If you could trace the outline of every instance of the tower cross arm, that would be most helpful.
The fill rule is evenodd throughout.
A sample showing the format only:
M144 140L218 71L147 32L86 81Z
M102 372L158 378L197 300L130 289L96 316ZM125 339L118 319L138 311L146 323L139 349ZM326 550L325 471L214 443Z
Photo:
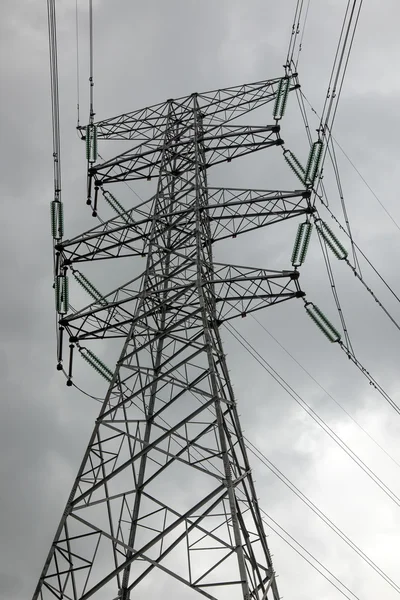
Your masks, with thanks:
M312 213L315 209L311 205L309 192L305 190L297 190L291 191L215 188L209 188L208 204L204 209L208 214L211 225L211 237L213 242L224 239L237 237L237 235L303 215Z
M58 251L62 253L63 264L69 264L126 257L143 256L148 244L152 225L156 222L166 230L181 231L194 225L196 208L194 204L190 206L176 205L179 198L172 198L169 213L154 215L146 214L154 199L154 197L139 206L123 212L80 235L64 241L57 246ZM210 225L210 236L212 242L229 238L289 219L312 213L316 210L310 202L310 192L306 190L296 190L290 191L224 188L208 188L208 202L201 207L201 212L207 215Z
M149 327L149 320L154 319L154 334L158 333L155 321L160 312L167 311L174 319L174 327L178 326L180 322L190 329L186 322L190 320L196 325L201 322L198 305L194 298L195 292L195 282L183 283L170 286L167 298L161 289L155 289L146 293L138 291L134 286L126 284L101 300L92 303L81 310L72 312L61 320L60 324L66 328L73 341L81 341L91 339L118 338L125 338L131 329L135 326L138 330ZM134 316L139 304L142 306L139 316Z
M131 209L100 224L84 233L57 244L56 250L62 254L63 264L68 265L75 263L122 257L143 256L150 233L152 218L140 215Z
M218 324L239 317L244 317L253 312L293 298L302 298L305 294L301 289L298 281L299 275L298 271L275 271L230 265L216 264L213 278L204 283L210 303L214 304L214 313Z
M113 140L129 140L139 142L151 140L155 138L163 136L168 112L168 102L163 102L152 106L143 108L100 121L96 123L98 139ZM85 127L80 128L82 136L86 136Z
M192 105L194 95L197 100L205 126L220 123L227 123L276 99L280 78L273 79L261 81L199 93L175 99L171 99L164 102L96 122L98 138L106 140L127 140L144 141L163 136L169 112L175 109L186 109L189 115ZM80 127L81 135L85 138L85 127ZM296 83L292 82L290 89L296 89Z
M109 160L94 166L89 170L89 176L93 177L98 185L140 179L150 179L158 172L166 151L173 160L174 168L170 171L173 176L178 177L183 173L189 163L195 161L196 150L194 133L190 129L187 133L172 135L167 144L162 139L145 142ZM203 167L208 168L222 162L229 162L233 159L269 147L283 143L278 134L280 129L278 125L253 126L245 125L228 125L224 124L203 129L201 136L196 142L201 141L206 163Z

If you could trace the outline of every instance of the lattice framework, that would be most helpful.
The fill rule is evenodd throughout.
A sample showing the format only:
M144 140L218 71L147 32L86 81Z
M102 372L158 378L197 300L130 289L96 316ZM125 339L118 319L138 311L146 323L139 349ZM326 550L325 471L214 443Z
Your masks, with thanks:
M158 597L156 575L169 582L168 595L178 598L202 596L215 600L278 600L279 595L219 330L224 322L302 295L296 269L275 271L214 262L214 243L313 212L309 190L250 190L209 187L208 174L211 167L268 148L283 146L278 121L258 127L238 124L237 119L275 99L280 81L276 79L172 100L95 124L98 139L126 141L131 148L111 159L88 164L88 201L95 212L104 200L112 201L117 215L72 239L55 239L57 278L79 273L86 263L121 258L146 261L143 272L112 292L94 294L94 302L80 309L59 312L58 363L63 368L63 346L69 337L69 381L72 375L72 357L77 348L84 358L90 356L85 344L97 343L104 338L121 338L123 347L114 370L109 371L109 387L33 599L109 600L115 598ZM145 178L158 180L156 193L147 201L124 211L113 193L119 183Z

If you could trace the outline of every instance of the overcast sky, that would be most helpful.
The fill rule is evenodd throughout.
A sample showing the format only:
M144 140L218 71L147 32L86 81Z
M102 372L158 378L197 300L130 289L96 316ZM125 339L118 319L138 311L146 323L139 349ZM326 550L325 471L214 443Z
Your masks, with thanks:
M49 205L53 194L46 0L2 1L0 26L1 212L0 261L2 275L0 449L0 600L26 600L32 594L88 440L99 405L66 385L56 369ZM282 76L296 1L248 0L95 0L95 110L100 119L190 93ZM265 372L225 330L223 337L246 436L399 585L400 510ZM344 441L400 497L399 418L334 344L330 345L305 314L300 302L293 301L259 313L257 319L393 458L384 453L251 317L234 325ZM398 189L400 76L398 71L400 6L396 0L365 0L335 124L335 137L396 221L400 223ZM393 600L397 595L254 457L250 456L262 508L361 599ZM85 151L76 134L76 63L75 0L57 2L58 21L63 184L67 232L82 232L95 224L85 207ZM388 393L400 404L398 382L399 332L343 263L334 263L338 290L356 354ZM338 149L340 171L349 217L357 243L399 295L400 234L351 165ZM321 110L347 0L312 0L298 68L303 91L317 112ZM342 596L273 532L267 531L280 591L283 598L333 600ZM269 228L236 248L220 245L215 258L266 268L288 269L297 225ZM215 185L293 189L300 186L278 158L269 151L216 174ZM303 290L339 325L316 238L301 274ZM300 115L293 95L282 128L282 138L301 158L308 151ZM81 123L87 121L87 2L79 0ZM399 322L399 306L372 271L363 264L364 278ZM79 384L89 393L103 395L106 389L96 376L78 365ZM330 207L343 221L337 189L327 167L326 181ZM107 291L111 275L104 269L98 272L96 284ZM261 124L271 122L271 106L260 115ZM146 198L146 187L138 185L137 192Z

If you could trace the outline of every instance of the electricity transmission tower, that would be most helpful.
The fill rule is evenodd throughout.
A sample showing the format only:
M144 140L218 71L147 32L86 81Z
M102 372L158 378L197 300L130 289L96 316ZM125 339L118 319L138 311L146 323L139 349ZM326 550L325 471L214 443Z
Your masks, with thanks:
M93 124L85 129L88 163L88 200L95 214L106 201L116 215L83 234L67 240L63 236L62 204L57 199L52 203L53 233L56 255L56 302L59 315L58 368L63 369L63 343L69 347L65 370L72 385L72 357L81 355L110 382L107 392L33 598L38 599L104 600L165 597L188 599L200 596L218 600L278 600L279 594L221 340L221 323L302 295L296 269L273 271L214 262L213 248L218 241L248 233L283 220L311 214L309 186L293 191L211 188L208 180L213 166L268 148L281 153L280 122L289 92L295 85L289 77L187 96ZM79 270L85 262L120 258L143 265L141 274L109 294L101 294ZM157 182L156 193L148 200L125 212L115 191L120 183L147 178ZM107 368L87 346L92 340L120 339L122 350L114 370ZM92 303L77 311L68 306L68 278L72 274L92 297ZM115 140L128 148L111 160L97 161L97 141ZM242 124L243 116L273 101L269 125L253 126ZM251 394L241 400L243 408L251 405Z

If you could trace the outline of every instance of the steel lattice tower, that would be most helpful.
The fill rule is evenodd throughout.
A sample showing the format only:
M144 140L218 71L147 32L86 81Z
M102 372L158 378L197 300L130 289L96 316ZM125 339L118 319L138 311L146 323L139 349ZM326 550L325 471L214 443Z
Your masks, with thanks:
M110 381L109 387L34 595L34 599L107 600L152 597L152 589L160 580L168 598L191 598L265 600L279 597L274 573L220 335L221 323L280 302L304 295L299 286L297 269L273 271L215 263L212 248L218 240L234 237L283 220L313 212L308 189L292 191L210 188L208 175L212 166L270 147L281 146L279 113L294 82L275 79L181 98L87 126L88 196L95 212L103 195L115 211L115 217L72 239L63 239L61 208L55 205L56 292L59 317L58 359L62 369L62 346L69 338L70 368L74 347ZM146 259L142 274L107 295L100 294L78 270L87 261L123 258L134 261ZM145 178L157 179L157 192L148 200L124 212L116 196L114 184ZM84 346L88 341L120 337L122 350L114 371L110 371ZM93 303L80 310L67 309L67 274L73 272L93 297ZM239 124L241 116L274 100L276 111L269 111L272 125L256 127ZM125 142L129 149L111 160L96 162L96 139Z

